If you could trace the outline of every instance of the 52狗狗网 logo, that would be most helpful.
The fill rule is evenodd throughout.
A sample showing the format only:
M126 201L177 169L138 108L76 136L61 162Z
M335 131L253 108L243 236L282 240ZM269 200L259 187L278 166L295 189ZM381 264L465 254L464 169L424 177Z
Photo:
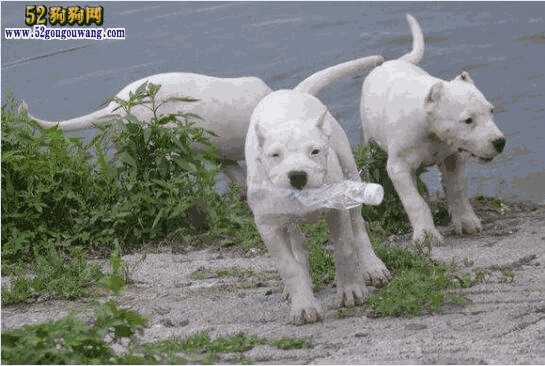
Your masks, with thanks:
M44 5L29 5L25 7L25 23L27 26L42 25L58 25L62 26L67 25L72 26L76 25L81 26L88 26L93 24L100 26L103 24L104 10L102 6L88 6L84 7L76 6L70 6L66 7L62 6L51 6L48 8Z

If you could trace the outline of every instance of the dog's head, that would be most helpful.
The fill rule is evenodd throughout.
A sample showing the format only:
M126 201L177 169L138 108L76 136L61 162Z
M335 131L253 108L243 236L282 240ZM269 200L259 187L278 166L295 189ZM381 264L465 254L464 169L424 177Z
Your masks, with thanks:
M277 125L273 128L266 129L258 123L254 126L259 146L259 159L270 182L275 186L282 188L294 188L300 190L307 188L315 188L324 184L327 172L327 158L329 147L329 125L327 121L328 113L326 109L321 116L312 119L288 121Z
M490 161L503 150L506 142L505 137L495 124L493 117L493 107L476 87L468 73L464 71L454 79L448 82L440 81L434 84L429 90L425 100L425 108L432 133L451 147L456 149L460 152L466 152L485 161Z

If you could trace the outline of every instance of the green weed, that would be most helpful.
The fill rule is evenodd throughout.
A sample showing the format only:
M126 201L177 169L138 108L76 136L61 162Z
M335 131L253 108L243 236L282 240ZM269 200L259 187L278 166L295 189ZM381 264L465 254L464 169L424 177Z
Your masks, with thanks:
M2 332L2 345L1 354L2 362L8 364L112 364L119 362L110 344L105 340L110 337L114 342L123 339L128 339L133 343L135 335L142 332L147 325L147 320L138 313L128 309L120 308L113 299L101 304L97 304L94 322L90 325L72 314L60 320L36 325L25 326L18 329ZM119 283L106 282L107 289L117 294L121 291ZM116 265L123 265L114 258L111 262Z
M369 300L369 304L373 313L378 316L413 316L431 312L437 312L444 303L450 299L450 291L456 287L452 274L447 266L433 261L427 257L415 254L406 249L386 247L381 244L375 244L375 249L378 255L395 275L388 285L371 296Z
M90 295L89 288L95 285L101 279L103 275L98 266L89 264L86 259L82 248L76 248L71 251L70 255L64 256L60 254L55 250L51 249L44 255L36 257L32 275L28 275L28 271L22 266L13 277L12 282L7 288L2 290L2 304L7 305L26 301L40 297L45 297L65 299L69 300Z
M499 198L482 196L478 196L475 200L479 203L485 206L490 208L495 211L501 215L503 215L510 211L511 209L507 204L500 199Z
M156 100L160 85L144 83L126 100L115 99L127 113L127 118L106 124L91 143L86 145L78 138L67 137L58 129L43 130L16 109L16 100L10 100L2 108L2 266L3 273L15 275L13 285L3 298L3 304L19 302L40 295L68 298L85 296L84 288L91 279L80 257L72 259L74 248L86 254L108 255L118 245L122 253L138 248L147 243L169 240L191 245L205 238L206 243L217 241L230 242L248 249L261 243L249 209L239 198L236 190L226 197L220 197L214 190L215 177L220 167L215 150L208 142L208 132L193 125L198 116L190 114L158 115L158 109L163 102ZM136 106L148 107L154 116L148 124L136 120L130 111ZM80 274L67 270L68 266L80 268ZM194 102L192 98L182 98L184 102ZM65 288L58 288L62 282Z
M308 348L312 348L312 344L311 343L308 339L296 338L283 338L271 341L271 345L279 349L285 350L298 349Z
M247 204L240 199L241 190L239 186L233 185L227 195L218 199L215 203L214 210L210 210L209 217L211 223L209 233L210 237L220 239L223 247L235 246L247 250L251 248L256 248L264 252L265 248L254 222L253 216Z
M325 221L321 221L320 223L303 225L303 230L308 238L309 262L311 277L314 288L317 289L322 288L332 283L335 278L335 263L333 254L327 251L325 247L328 242L328 229Z

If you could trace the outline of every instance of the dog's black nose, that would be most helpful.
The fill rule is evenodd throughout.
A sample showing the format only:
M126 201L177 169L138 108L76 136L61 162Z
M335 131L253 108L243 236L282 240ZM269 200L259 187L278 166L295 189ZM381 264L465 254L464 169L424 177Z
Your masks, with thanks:
M291 185L295 188L299 190L300 190L306 185L308 176L306 172L302 171L292 171L288 173L288 177Z
M500 153L502 152L506 143L506 139L502 137L502 138L495 139L492 143L497 152Z

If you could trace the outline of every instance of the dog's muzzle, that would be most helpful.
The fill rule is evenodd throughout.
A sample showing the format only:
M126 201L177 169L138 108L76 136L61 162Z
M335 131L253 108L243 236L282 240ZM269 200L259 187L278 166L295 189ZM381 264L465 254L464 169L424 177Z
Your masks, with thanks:
M306 172L302 171L292 171L288 173L288 177L291 185L292 186L297 189L300 190L307 184L308 176Z

